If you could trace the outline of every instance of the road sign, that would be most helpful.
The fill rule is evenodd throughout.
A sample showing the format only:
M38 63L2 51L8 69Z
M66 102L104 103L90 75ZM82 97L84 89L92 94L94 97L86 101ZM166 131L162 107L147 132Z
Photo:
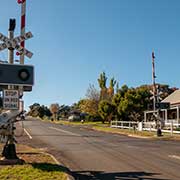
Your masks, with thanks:
M15 90L4 90L3 93L3 109L11 110L15 110L19 109L19 91Z
M0 85L15 85L32 86L34 83L34 67L29 65L25 65L9 64L0 64Z
M24 33L26 34L22 36L18 36L14 38L11 40L7 37L1 33L0 34L0 40L4 42L5 43L0 44L0 51L1 51L7 48L14 48L20 52L22 54L23 54L29 58L31 58L33 55L33 53L24 48L20 45L17 43L20 43L24 41L33 37L32 33L30 32L26 32L28 33Z

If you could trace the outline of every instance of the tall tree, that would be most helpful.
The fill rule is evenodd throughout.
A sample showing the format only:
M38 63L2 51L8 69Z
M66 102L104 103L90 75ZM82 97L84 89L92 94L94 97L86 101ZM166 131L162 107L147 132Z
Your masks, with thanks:
M100 75L100 77L98 79L99 86L101 90L100 93L100 99L102 100L103 99L107 99L107 89L106 85L107 79L105 72L102 72Z
M116 80L114 78L114 77L110 79L110 83L109 87L107 91L109 99L110 100L111 100L114 94L114 87L116 83Z

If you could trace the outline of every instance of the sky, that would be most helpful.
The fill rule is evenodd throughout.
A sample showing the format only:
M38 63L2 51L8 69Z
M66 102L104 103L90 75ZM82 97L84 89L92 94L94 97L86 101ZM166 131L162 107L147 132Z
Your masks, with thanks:
M26 41L26 48L34 53L31 59L25 58L25 64L33 64L35 68L35 83L33 87L33 91L24 94L25 108L36 102L49 106L52 103L66 104L70 105L85 97L86 91L90 84L94 84L95 87L98 88L97 78L101 72L105 72L109 80L113 77L118 81L120 86L126 84L130 87L136 87L145 84L152 84L151 52L155 51L156 75L156 82L164 84L168 84L172 87L179 87L180 85L180 22L180 0L78 0L26 0L26 32L31 31L34 37ZM16 23L15 36L20 35L20 25L21 7L16 0L1 0L0 11L0 32L7 35L9 20L11 18L16 18ZM0 59L7 60L7 51L0 51ZM16 55L14 59L20 59Z

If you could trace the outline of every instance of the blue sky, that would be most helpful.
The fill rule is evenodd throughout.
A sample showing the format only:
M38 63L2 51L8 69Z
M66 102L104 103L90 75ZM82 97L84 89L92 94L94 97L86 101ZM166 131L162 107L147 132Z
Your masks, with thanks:
M56 102L60 104L71 104L83 98L89 85L93 84L98 88L97 77L104 70L109 78L115 77L120 85L126 84L131 87L147 84L151 84L151 52L155 50L157 82L179 87L180 82L179 78L180 72L179 70L180 64L180 0L81 0L27 0L26 31L31 31L35 37L26 41L26 48L32 51L34 55L32 59L26 59L26 64L33 64L35 67L35 84L31 93L25 93L24 98L26 107L35 102L42 104L49 105ZM0 33L7 34L9 18L16 18L17 24L15 34L19 36L20 30L20 23L21 7L17 4L16 0L6 0L1 2L0 21ZM0 54L0 59L7 59L7 52L3 50Z

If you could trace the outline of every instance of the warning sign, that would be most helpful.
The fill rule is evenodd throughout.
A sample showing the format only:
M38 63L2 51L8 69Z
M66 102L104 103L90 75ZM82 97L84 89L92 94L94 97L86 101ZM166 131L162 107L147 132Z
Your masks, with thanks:
M3 108L9 110L15 110L19 109L19 91L17 90L4 90L3 93Z

